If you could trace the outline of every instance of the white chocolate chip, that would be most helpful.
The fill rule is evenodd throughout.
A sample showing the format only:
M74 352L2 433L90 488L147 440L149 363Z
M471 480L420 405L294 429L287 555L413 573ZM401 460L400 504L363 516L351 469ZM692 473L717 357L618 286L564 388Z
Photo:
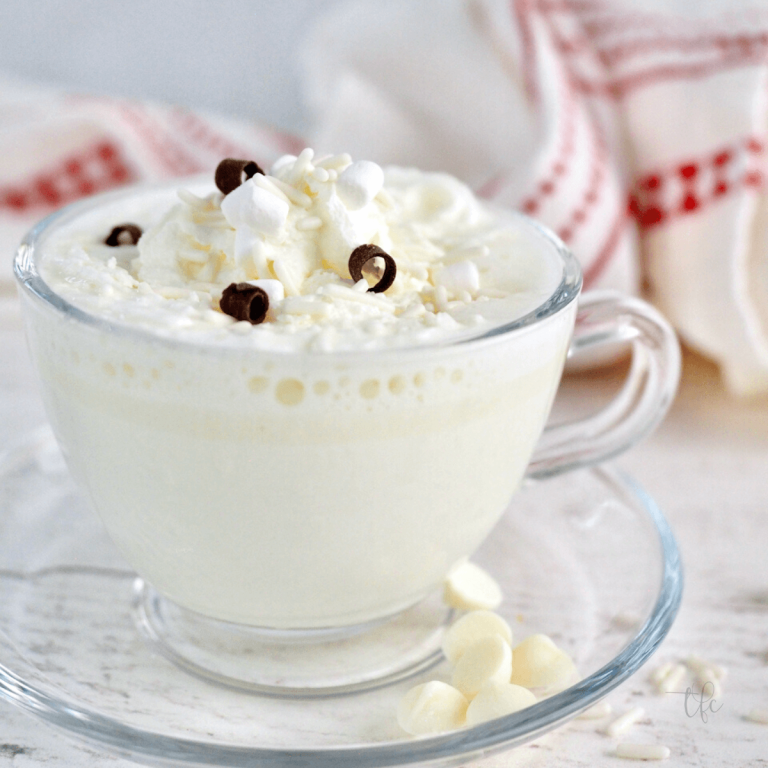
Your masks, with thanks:
M462 291L466 291L471 294L475 294L479 289L480 285L479 272L476 264L472 261L464 260L447 265L436 274L435 279L436 284L443 287L454 294L458 294Z
M383 171L377 164L369 161L358 161L348 166L339 176L336 182L337 194L348 210L353 211L360 210L371 202L382 188L384 181Z
M449 663L455 665L469 646L484 637L498 635L511 645L512 641L512 632L506 621L499 615L487 610L479 610L468 613L453 624L446 633L443 640L442 649Z
M513 667L511 682L529 688L549 687L560 684L576 673L575 667L569 656L555 645L551 638L541 633L527 638L513 649Z
M768 709L753 709L744 717L749 721L755 723L768 725Z
M458 660L452 676L452 685L459 690L469 699L473 698L486 683L508 683L512 672L512 654L510 646L500 635L497 634L481 638L468 647Z
M528 689L506 682L501 683L489 683L482 688L469 705L466 715L467 725L471 726L516 712L531 706L536 703L536 697Z
M290 205L275 195L258 186L253 179L249 179L227 195L221 203L221 210L230 225L236 229L245 224L256 232L260 232L268 236L275 236L280 232L287 219Z
M412 735L435 733L461 728L465 723L466 714L468 703L463 694L448 684L436 680L412 688L399 703L397 710L397 722L404 731Z
M444 587L444 601L450 606L460 610L495 609L501 604L503 597L502 591L497 583L488 573L478 566L468 561L464 561L451 569L447 576Z

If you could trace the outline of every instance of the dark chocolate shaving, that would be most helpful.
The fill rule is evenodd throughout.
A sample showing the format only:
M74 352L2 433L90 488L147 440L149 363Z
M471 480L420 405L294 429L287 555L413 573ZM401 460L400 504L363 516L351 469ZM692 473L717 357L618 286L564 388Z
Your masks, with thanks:
M265 320L269 307L269 298L267 293L261 288L246 282L230 284L223 292L220 301L220 309L226 314L240 321L245 320L255 325L261 323Z
M107 246L116 247L127 245L136 245L142 235L142 229L133 223L126 223L114 227L104 241Z
M356 282L363 278L364 264L378 257L384 260L385 266L383 274L375 285L369 288L368 292L380 293L386 291L394 282L396 275L397 269L395 260L381 248L372 244L366 244L356 247L349 258L348 267L352 279ZM374 271L377 277L379 271Z
M230 158L226 158L218 164L215 174L215 183L219 190L226 195L238 187L245 181L257 174L265 175L264 172L258 164L253 161Z

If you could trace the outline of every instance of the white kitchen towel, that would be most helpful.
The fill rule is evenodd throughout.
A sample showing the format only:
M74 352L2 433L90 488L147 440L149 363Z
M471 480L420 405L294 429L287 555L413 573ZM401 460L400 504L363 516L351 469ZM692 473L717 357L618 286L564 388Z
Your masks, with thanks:
M313 142L320 150L346 148L356 156L450 171L469 182L481 194L534 215L558 232L581 259L587 286L637 290L641 281L648 295L671 320L688 344L719 362L730 390L742 394L768 393L768 200L765 187L768 78L768 4L719 0L471 0L393 0L377 4L357 0L334 9L318 25L304 50L306 94L318 122Z

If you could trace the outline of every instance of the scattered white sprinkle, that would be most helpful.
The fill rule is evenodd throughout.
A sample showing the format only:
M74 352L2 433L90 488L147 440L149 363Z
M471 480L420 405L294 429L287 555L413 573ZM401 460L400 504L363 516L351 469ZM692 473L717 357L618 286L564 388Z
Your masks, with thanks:
M745 717L745 719L751 722L768 725L768 709L752 709Z
M294 163L292 168L288 171L286 180L291 184L295 184L297 182L313 170L312 161L314 157L314 149L306 147L299 155Z
M322 183L329 181L330 177L329 171L322 167L315 167L311 174L312 178Z
M290 204L290 200L286 194L267 176L260 174L256 174L253 178L257 186L275 195L286 203Z
M603 719L612 713L613 709L612 705L608 701L603 700L589 708L577 716L577 719L592 720Z
M643 709L639 707L634 707L614 720L606 727L605 732L609 737L616 737L630 728L635 723L643 717L645 713Z
M269 175L268 179L279 189L295 204L306 209L312 205L312 198L279 178Z
M334 169L330 169L328 172L329 176L329 181L336 181L338 178L338 171Z
M616 756L624 759L645 760L664 760L670 756L670 751L668 747L661 745L646 744L626 743L619 743L616 749Z
M673 664L669 671L659 682L656 687L659 693L670 693L678 690L686 675L686 668L681 664Z
M337 171L351 164L352 160L351 156L347 153L343 153L341 154L332 156L321 159L316 163L316 167L320 167L329 170L333 170Z
M320 229L323 225L323 222L321 218L316 216L310 216L300 220L296 224L296 229L302 231L307 231Z

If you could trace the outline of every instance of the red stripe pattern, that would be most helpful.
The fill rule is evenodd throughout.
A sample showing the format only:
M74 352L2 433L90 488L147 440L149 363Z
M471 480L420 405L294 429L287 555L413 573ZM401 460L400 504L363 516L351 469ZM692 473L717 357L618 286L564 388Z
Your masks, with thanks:
M687 158L683 161L640 176L636 181L630 197L630 211L642 229L656 227L677 218L700 212L733 192L765 187L766 175L765 138L751 136L736 144L719 148L704 156Z
M43 212L54 209L87 195L107 190L137 180L138 176L116 143L108 139L104 139L64 158L49 169L13 184L0 187L0 209L15 213Z

